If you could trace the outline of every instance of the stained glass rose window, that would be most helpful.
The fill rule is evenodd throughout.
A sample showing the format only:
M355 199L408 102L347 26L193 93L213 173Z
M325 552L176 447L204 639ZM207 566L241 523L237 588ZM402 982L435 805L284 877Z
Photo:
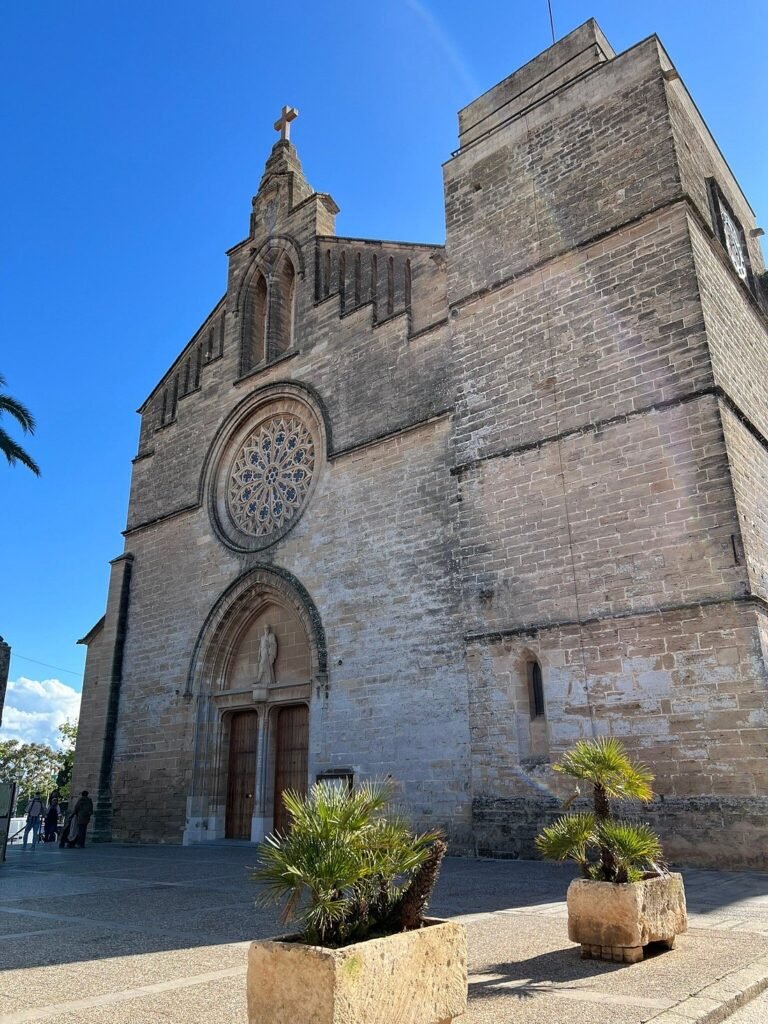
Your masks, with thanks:
M248 436L232 464L228 490L228 505L231 516L240 530L255 537L265 537L274 532L283 530L300 510L307 495L315 466L315 447L313 437L306 425L298 417L277 415L263 421L253 433Z

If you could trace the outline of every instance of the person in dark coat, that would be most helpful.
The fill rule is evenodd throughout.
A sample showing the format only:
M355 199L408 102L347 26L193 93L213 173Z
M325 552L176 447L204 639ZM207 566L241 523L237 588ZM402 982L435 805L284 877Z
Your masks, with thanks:
M77 801L73 810L73 817L77 822L77 835L75 840L70 845L77 847L83 848L85 844L86 834L88 824L93 814L93 803L87 791L82 791L80 798Z
M58 794L52 794L50 798L44 821L44 841L48 843L56 841L59 815L59 809Z

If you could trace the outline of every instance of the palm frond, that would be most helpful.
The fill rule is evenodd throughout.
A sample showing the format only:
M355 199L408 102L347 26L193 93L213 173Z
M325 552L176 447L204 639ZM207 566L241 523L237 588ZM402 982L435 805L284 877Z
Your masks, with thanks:
M590 843L594 843L596 822L593 813L578 813L562 816L551 825L544 828L536 839L535 844L540 853L547 859L556 860L564 860L571 859L581 864L587 864L587 851Z
M632 868L643 868L661 859L662 853L661 841L649 826L618 819L600 822L597 829L597 837L600 844L608 848L618 864L625 869Z
M0 429L0 451L6 458L9 464L13 466L18 462L29 468L35 475L40 476L40 468L28 453L16 442L10 436L1 426Z
M607 797L619 799L637 799L647 803L653 798L652 783L654 776L646 766L632 763L623 744L614 737L600 737L595 739L580 741L553 767L555 771L588 781L603 788Z
M6 412L15 418L25 433L34 433L35 427L35 420L29 409L20 402L7 394L0 393L0 416Z

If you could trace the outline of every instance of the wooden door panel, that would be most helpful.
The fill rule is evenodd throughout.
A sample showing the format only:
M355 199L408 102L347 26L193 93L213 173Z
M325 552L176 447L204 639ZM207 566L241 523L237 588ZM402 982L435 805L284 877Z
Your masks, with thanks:
M253 815L258 729L258 716L256 711L237 712L231 717L227 788L225 834L226 838L239 839L250 839L251 831L251 820Z
M276 831L283 832L289 827L289 820L282 801L282 793L287 789L303 794L307 792L308 756L308 709L306 705L297 705L279 709L277 715L276 736L274 814L274 827Z

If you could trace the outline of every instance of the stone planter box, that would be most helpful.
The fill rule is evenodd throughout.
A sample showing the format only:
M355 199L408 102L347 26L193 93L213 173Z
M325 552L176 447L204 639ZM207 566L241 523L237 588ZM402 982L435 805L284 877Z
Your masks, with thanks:
M291 938L253 942L249 950L247 989L249 1024L425 1024L448 1024L466 1012L467 998L466 934L463 925L431 919L420 929L358 943L337 949L305 945Z
M578 879L570 884L567 895L569 939L582 945L582 956L633 963L643 959L643 947L652 942L661 942L671 949L674 945L676 935L687 931L687 914L682 875L674 873L634 883L615 883Z

